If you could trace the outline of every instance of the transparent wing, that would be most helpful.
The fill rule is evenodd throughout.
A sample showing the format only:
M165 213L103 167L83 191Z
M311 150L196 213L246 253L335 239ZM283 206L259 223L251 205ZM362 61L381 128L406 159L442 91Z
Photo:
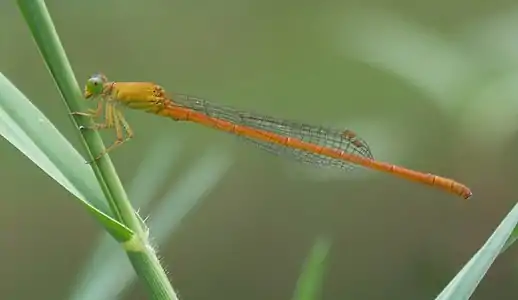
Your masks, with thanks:
M176 105L200 112L210 117L227 121L235 124L252 128L267 132L271 132L282 136L297 139L312 144L338 150L373 159L373 156L367 143L351 131L347 129L335 129L311 125L294 121L283 120L259 114L256 114L217 104L203 99L181 94L174 94L173 100ZM294 149L286 145L281 145L251 138L244 136L239 137L253 144L268 152L293 159L305 163L325 167L338 167L346 169L350 169L352 165L342 160L332 158L319 154L298 149Z

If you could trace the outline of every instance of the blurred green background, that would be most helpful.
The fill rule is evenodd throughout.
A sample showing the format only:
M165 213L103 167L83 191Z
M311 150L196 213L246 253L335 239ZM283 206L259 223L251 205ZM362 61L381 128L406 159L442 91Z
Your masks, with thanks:
M170 135L184 147L165 187L157 193L157 198L180 178L183 172L207 148L219 144L232 153L233 164L216 186L161 249L161 255L182 300L226 299L290 299L306 255L317 235L326 234L333 238L322 299L433 299L485 241L514 203L517 160L513 154L518 147L518 7L513 1L339 1L205 0L193 1L118 1L48 1L48 6L79 82L100 70L116 81L155 81L171 91L191 94L224 104L284 118L351 129L368 141L377 159L457 179L471 187L475 196L469 201L390 176L360 169L350 173L310 168L262 152L227 135L192 124L177 123L139 112L126 112L137 136L111 156L125 184L130 183L149 148L159 137ZM0 292L2 299L67 299L102 230L67 192L5 140L0 143L2 158L0 189L2 193ZM77 130L71 126L66 110L14 2L0 2L0 69L79 148ZM518 292L515 246L496 261L472 299L507 299ZM125 300L146 298L138 285L124 296ZM114 135L104 134L106 144ZM67 218L55 218L56 212Z

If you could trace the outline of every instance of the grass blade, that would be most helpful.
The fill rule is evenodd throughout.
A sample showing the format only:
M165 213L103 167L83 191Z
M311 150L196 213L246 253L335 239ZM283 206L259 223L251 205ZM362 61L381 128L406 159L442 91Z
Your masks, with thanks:
M87 166L81 156L65 138L41 112L0 72L0 134L14 146L30 159L40 168L77 198L92 214L98 220L107 228L112 235L119 239L130 239L133 234L131 230L111 217L113 216L97 183L91 168Z
M181 142L167 135L157 140L143 158L139 168L130 185L129 192L131 199L135 199L134 205L141 209L145 209L152 199L154 194L161 185L165 184L167 177L167 173L173 168L173 164L177 159L181 149ZM107 295L116 295L119 291L112 291L118 286L104 286L102 279L107 277L116 277L121 275L117 268L111 269L112 263L115 256L122 260L127 264L120 252L117 252L117 245L109 235L103 234L100 238L91 257L86 262L75 286L71 299L110 299ZM135 275L133 271L128 269L132 276ZM153 173L153 177L148 175Z
M172 235L184 217L202 200L204 195L217 184L232 163L230 152L212 149L204 154L169 191L160 201L159 207L153 210L150 222L150 227L153 233L154 241L160 244L165 243ZM75 300L89 300L100 299L115 300L128 287L135 281L135 275L130 266L120 253L112 251L92 262L95 267L89 268L89 273L83 276L84 280L71 298Z
M314 244L306 260L305 265L301 274L299 277L294 295L292 299L295 300L315 300L321 298L321 294L325 269L325 261L331 247L331 240L324 237L319 237Z
M41 54L58 88L69 111L84 111L83 104L83 98L79 87L53 24L52 20L43 0L18 0L18 6L31 32ZM92 169L114 216L118 220L129 226L132 230L136 230L139 235L143 233L133 212L131 206L115 202L114 197L115 195L120 202L128 202L124 190L109 158L106 156L98 163L92 164ZM94 155L91 153L99 153L104 149L104 145L98 133L94 131L89 131L82 134L82 140L89 154L90 159L93 160ZM74 118L71 118L77 128L81 125L88 126L90 122L83 124L76 123ZM86 118L80 118L81 121Z
M509 213L500 224L484 245L461 270L437 297L436 300L453 300L469 299L484 276L494 261L501 252L508 239L518 222L518 203Z
M92 164L93 171L107 201L116 219L128 227L135 233L132 237L121 244L124 248L135 270L147 289L150 299L178 299L178 298L169 281L166 272L162 267L153 247L149 244L147 228L134 210L131 204L109 157L105 155L99 160ZM47 8L43 0L18 0L18 6L31 32L35 42L58 88L69 111L83 111L81 90L80 90ZM93 130L82 133L82 140L91 160L96 155L102 152L104 148L100 135ZM90 126L92 122L88 119L88 124L80 124Z

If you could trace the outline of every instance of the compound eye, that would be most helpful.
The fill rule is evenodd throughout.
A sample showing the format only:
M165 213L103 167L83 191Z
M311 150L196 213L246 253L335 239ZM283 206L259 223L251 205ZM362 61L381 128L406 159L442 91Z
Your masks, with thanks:
M103 89L103 78L98 75L94 75L88 79L85 89L85 98L89 98L93 96L101 94Z

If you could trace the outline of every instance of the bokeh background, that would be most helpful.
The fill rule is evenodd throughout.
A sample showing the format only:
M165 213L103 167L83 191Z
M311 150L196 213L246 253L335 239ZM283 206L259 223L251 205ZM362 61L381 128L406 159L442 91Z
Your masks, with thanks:
M138 112L126 112L137 137L111 155L125 185L131 183L153 142L171 135L171 142L181 143L181 151L173 153L182 161L171 169L165 184L153 196L158 200L206 150L216 146L232 160L215 185L162 247L160 254L183 300L226 299L290 299L307 253L316 237L323 234L333 238L322 299L433 299L485 241L514 204L517 176L518 120L518 6L514 1L497 0L493 1L327 0L319 1L227 0L167 1L163 0L67 1L48 0L48 6L78 80L82 82L98 70L119 81L156 81L171 91L192 94L228 105L284 118L351 129L368 141L377 159L455 178L471 187L475 196L469 201L387 175L360 169L350 173L311 168L264 153L227 135L192 124L181 124ZM56 183L4 139L0 143L1 158L0 289L1 299L67 299L103 231L66 190ZM13 1L0 2L0 69L74 144L81 150L76 130L71 124L60 96ZM498 259L472 299L509 299L518 292L515 247ZM145 294L137 284L124 294L124 299L144 299ZM114 135L104 134L106 144Z

